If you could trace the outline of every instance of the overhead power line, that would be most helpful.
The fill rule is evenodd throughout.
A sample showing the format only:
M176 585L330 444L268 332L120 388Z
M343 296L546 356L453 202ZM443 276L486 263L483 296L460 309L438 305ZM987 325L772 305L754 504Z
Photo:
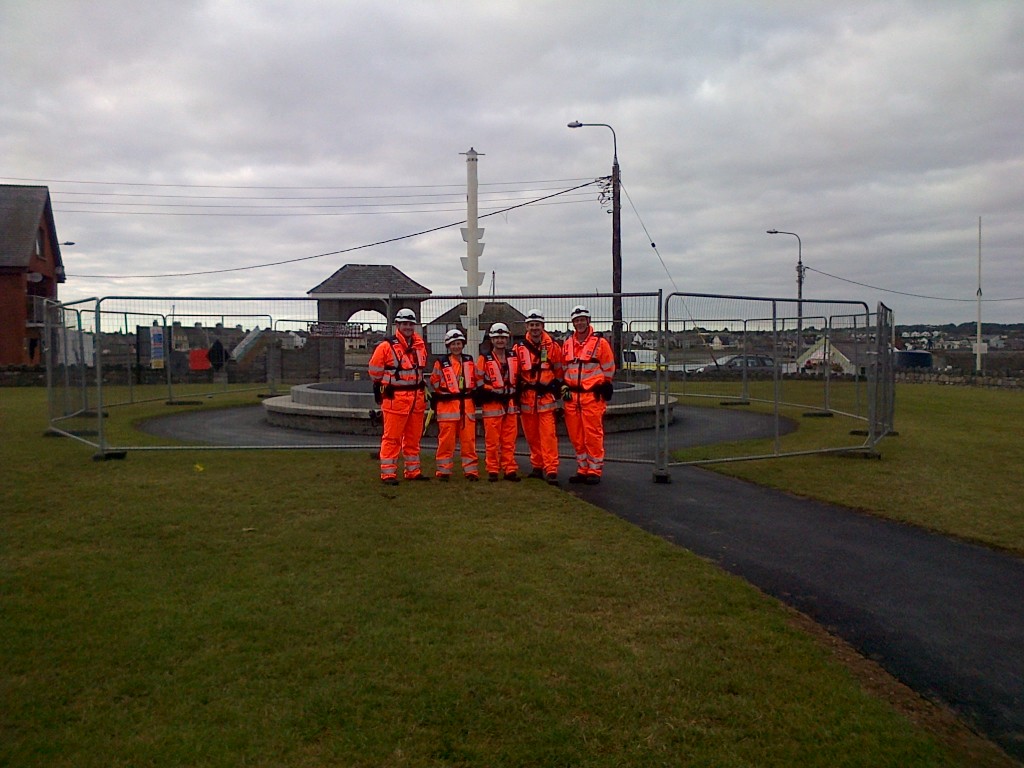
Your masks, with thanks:
M298 186L186 184L172 183L101 181L93 180L44 179L36 178L9 177L0 177L6 181L30 182L37 184L74 184L108 186L159 188L207 189L287 190L358 190L399 189L464 188L466 184L393 185L339 186L316 186L302 185ZM582 178L532 181L515 181L482 183L478 186L554 184L577 183L585 180Z
M938 297L908 292L900 291L872 285L835 275L807 266L805 261L804 266L807 270L838 280L874 290L916 298L939 301L960 302L968 302L975 303L978 301L977 297L965 298ZM982 299L983 302L992 302L1023 301L1024 297L1008 297L1010 298L988 299Z
M343 254L413 238L465 224L466 220L457 221L408 234L325 253L247 266L210 270L176 273L141 275L70 275L68 277L98 279L148 279L186 277L245 271L306 261ZM502 214L520 208L535 204L600 183L597 179L548 195L479 216L481 218Z

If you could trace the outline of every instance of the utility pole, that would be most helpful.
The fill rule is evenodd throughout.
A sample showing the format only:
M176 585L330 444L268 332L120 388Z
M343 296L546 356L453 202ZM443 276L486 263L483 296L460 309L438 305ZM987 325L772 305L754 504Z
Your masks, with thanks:
M978 375L982 373L982 354L987 351L982 342L982 278L981 255L981 243L982 239L981 230L981 218L979 215L978 224L978 254L977 259L978 285L976 294L977 304L977 317L976 332L975 355L975 371Z
M572 129L583 127L608 127L613 137L613 160L611 180L612 191L612 345L616 368L622 370L622 337L623 331L622 292L621 214L620 189L621 185L619 165L617 154L617 137L613 127L603 123L583 123L579 121L574 121L566 125Z

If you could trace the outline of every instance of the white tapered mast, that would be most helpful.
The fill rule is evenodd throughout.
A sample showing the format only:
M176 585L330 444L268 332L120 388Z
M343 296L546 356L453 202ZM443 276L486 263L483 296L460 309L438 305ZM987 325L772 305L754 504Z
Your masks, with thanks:
M467 255L461 259L466 275L466 285L460 290L466 299L466 315L460 318L466 330L467 336L466 353L474 356L478 354L481 337L479 325L480 310L479 299L479 286L483 283L484 275L479 269L479 259L482 254L484 245L481 241L485 230L478 228L478 192L477 159L483 153L477 153L472 147L464 154L467 159L467 215L466 226L460 230L467 247Z

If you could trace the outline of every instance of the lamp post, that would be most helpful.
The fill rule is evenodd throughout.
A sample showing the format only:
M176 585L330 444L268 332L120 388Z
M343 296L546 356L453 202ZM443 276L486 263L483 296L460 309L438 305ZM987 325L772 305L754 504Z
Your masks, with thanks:
M793 232L780 231L775 229L770 229L765 232L772 235L777 234L786 234L791 235L797 238L798 242L797 285L798 290L797 293L798 304L797 335L794 364L796 363L801 353L802 343L803 310L802 305L802 299L805 270L802 261L802 242L799 235Z
M612 328L612 346L617 370L622 368L622 338L623 326L622 303L621 213L620 194L620 173L617 155L617 138L612 126L602 123L584 123L574 121L567 124L568 128L593 127L606 127L611 131L613 138L613 159L611 179L612 189L612 310L613 317Z

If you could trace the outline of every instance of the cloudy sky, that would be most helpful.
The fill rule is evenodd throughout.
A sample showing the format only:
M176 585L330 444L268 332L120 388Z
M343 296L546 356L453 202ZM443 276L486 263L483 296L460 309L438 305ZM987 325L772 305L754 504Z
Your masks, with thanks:
M457 225L465 216L466 150L479 150L480 214L521 206L481 220L486 245L480 266L500 294L609 290L611 220L594 186L563 192L610 173L613 135L606 127L566 128L574 120L614 126L623 183L623 286L626 291L670 290L793 297L796 292L797 238L764 233L771 228L798 233L807 269L804 297L887 302L901 323L972 321L976 314L978 219L982 218L983 319L998 322L1024 322L1024 4L1017 0L883 2L483 0L456 2L187 0L0 0L0 183L48 185L54 206L67 271L63 299L106 295L301 296L346 263L391 263L439 294L457 293L465 278L458 259L466 252Z

